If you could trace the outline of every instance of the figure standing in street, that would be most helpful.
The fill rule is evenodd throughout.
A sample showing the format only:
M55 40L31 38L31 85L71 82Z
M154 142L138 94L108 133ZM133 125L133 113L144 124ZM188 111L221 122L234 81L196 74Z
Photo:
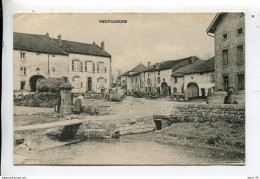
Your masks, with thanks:
M74 113L75 114L79 114L81 111L81 104L84 98L82 94L81 93L75 101L74 106L74 111L73 109Z

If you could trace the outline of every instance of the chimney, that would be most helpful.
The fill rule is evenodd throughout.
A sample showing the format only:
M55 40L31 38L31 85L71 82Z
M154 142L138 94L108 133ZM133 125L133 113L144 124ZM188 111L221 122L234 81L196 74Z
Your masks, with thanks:
M45 35L49 37L49 33L47 32Z
M104 50L105 50L104 47L104 41L102 41L101 44L101 49Z
M190 62L191 64L195 62L195 57L193 56L190 57Z
M148 67L152 66L151 65L151 62L148 62Z
M58 45L61 46L62 45L62 41L60 33L58 36Z

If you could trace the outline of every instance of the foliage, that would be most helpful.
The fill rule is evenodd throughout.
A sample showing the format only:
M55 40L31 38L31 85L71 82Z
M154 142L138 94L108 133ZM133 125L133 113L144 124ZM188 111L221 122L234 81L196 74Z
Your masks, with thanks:
M65 83L67 81L66 78L42 78L37 81L36 86L38 92L44 92L59 93L60 89L58 88Z

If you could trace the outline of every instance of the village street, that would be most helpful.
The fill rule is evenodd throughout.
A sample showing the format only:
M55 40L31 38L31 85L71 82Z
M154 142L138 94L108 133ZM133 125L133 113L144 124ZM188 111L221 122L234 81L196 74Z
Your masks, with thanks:
M234 164L243 165L245 161L245 13L192 14L186 14L188 21L184 22L182 14L167 14L168 18L162 18L160 14L147 27L147 18L157 14L127 15L127 20L133 19L133 23L125 24L127 28L118 28L119 31L88 21L94 17L84 16L72 20L84 19L85 27L89 27L90 22L95 27L97 36L88 36L89 32L81 34L74 34L74 29L63 31L64 27L58 27L56 32L50 32L48 28L41 31L35 31L27 29L21 30L19 23L24 25L24 21L16 20L13 36L13 77L13 98L14 164L92 165L123 165L163 165ZM136 29L130 36L126 35L126 29ZM116 33L120 36L119 41L109 38ZM186 24L196 27L192 32L186 28ZM162 33L157 32L159 26ZM183 40L183 36L190 40ZM71 31L74 35L70 37Z
M150 116L157 114L169 114L174 106L183 103L187 104L190 103L206 103L202 100L195 100L187 102L181 102L171 101L169 97L161 98L155 100L151 100L143 98L135 98L128 96L121 102L110 102L102 100L86 99L83 100L83 104L91 106L109 106L110 115L101 116L95 116L95 119L100 119L104 118L106 119L108 118L114 120L122 121L122 116L125 120L125 118L129 118L133 119L137 117ZM55 112L53 108L28 107L20 106L14 106L14 126L28 125L44 123L64 120L67 118L60 118L56 115L60 115ZM88 117L83 113L80 115L69 115L72 116L78 116L76 117L84 116ZM20 116L16 116L17 113ZM34 116L37 115L37 119ZM40 118L42 120L37 120Z
M28 144L28 139L31 147L39 147L38 152L24 155L30 158L18 156L15 161L26 164L56 164L60 163L67 164L80 164L84 165L107 164L172 164L192 164L201 163L205 164L218 163L225 163L227 159L231 162L237 162L244 158L241 155L237 156L236 153L228 152L224 150L217 150L213 148L204 148L201 142L199 147L197 141L188 141L181 136L190 134L193 129L192 124L187 123L183 126L171 127L167 130L157 131L139 134L122 136L118 139L106 139L100 140L96 139L77 142L67 146L66 142L59 142L46 136L46 130L40 130L39 132L27 133L29 132L22 133L25 139L25 143ZM202 100L197 100L186 102L181 102L171 101L170 98L160 98L156 100L151 100L143 98L135 98L128 96L121 102L111 102L100 100L84 99L82 104L94 105L106 105L110 106L110 114L93 116L82 113L78 115L68 115L71 117L79 117L82 119L89 119L95 121L101 121L104 123L108 123L112 122L119 125L124 122L138 118L143 118L157 114L169 114L174 106L183 103L206 103ZM69 116L63 117L54 112L54 108L34 108L14 106L14 111L20 115L14 115L14 126L18 127L22 125L32 125L67 120ZM206 123L200 127L202 131L209 127ZM19 153L25 149L19 147L14 150ZM157 151L165 151L158 156ZM175 137L172 135L175 130L177 132ZM148 118L151 123L153 123L152 118ZM184 124L175 124L179 126ZM101 158L96 156L102 156Z

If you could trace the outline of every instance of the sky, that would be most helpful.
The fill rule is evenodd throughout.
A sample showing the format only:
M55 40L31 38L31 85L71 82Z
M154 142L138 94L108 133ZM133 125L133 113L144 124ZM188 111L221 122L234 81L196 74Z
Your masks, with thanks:
M142 63L147 66L147 62L155 63L168 60L173 60L183 58L190 56L196 56L204 60L214 56L214 38L207 35L206 30L217 13L55 13L51 14L45 13L26 13L24 14L15 14L13 28L14 32L18 32L36 34L44 34L49 33L50 37L55 38L60 34L63 40L68 40L86 43L93 43L94 40L99 46L103 40L105 44L105 50L112 55L112 63L113 73L117 74L119 68L123 72L130 70L140 63ZM127 20L127 23L99 23L99 20Z

